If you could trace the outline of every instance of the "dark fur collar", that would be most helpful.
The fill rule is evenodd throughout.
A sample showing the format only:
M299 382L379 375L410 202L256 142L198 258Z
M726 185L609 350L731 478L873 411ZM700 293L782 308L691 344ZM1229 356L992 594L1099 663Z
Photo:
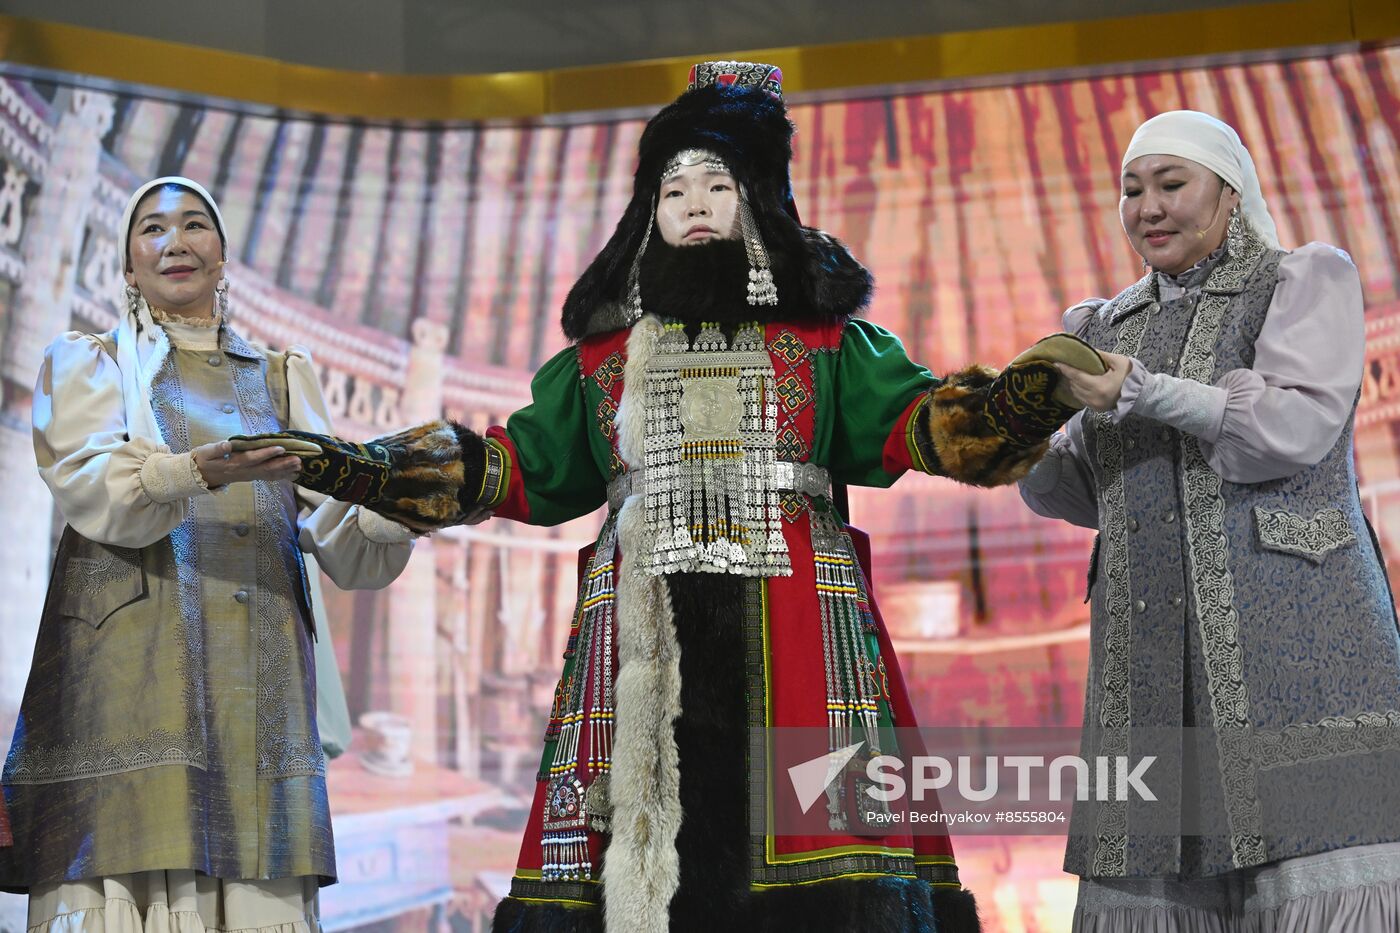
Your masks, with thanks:
M869 273L840 242L820 230L800 227L799 249L768 249L780 303L775 306L748 306L746 299L748 261L742 242L732 240L691 247L670 247L654 233L643 260L640 284L644 310L688 322L711 321L723 322L787 320L844 321L858 314L869 303L874 283ZM562 325L567 337L573 340L628 327L624 302L615 297L588 303L580 300L577 285L565 307Z

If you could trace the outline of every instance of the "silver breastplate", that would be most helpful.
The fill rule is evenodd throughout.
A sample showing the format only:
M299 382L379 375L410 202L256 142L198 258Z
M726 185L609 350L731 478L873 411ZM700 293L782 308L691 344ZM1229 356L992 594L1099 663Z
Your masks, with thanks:
M704 571L756 576L786 576L791 574L775 478L777 403L774 372L759 324L745 325L736 334L731 348L717 325L705 325L692 346L681 324L668 324L645 371L645 465L648 477L644 500L649 545L641 554L649 573Z

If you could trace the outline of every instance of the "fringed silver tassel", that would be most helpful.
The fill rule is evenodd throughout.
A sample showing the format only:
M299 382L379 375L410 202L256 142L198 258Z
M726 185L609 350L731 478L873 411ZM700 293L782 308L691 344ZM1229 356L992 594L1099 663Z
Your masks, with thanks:
M763 556L765 576L790 572L790 563L781 516L781 490L769 479L778 460L776 447L778 395L774 388L775 378L764 340L762 325L755 323L746 326L736 334L735 351L749 356L752 361L743 371L745 398L757 398L758 403L750 407L744 428L744 445L756 479L751 497L747 489L743 498L754 551ZM747 505L752 497L753 506Z
M767 253L745 193L741 191L738 203L738 214L749 265L749 280L747 284L747 303L751 306L772 306L778 304L778 296Z
M644 502L646 526L651 533L653 542L648 562L651 568L666 568L672 564L672 555L686 552L692 545L689 524L691 490L681 485L680 463L682 430L680 419L682 388L678 370L674 366L648 370L645 388L645 433L644 454L648 480ZM684 354L690 346L682 324L672 322L665 325L655 351L656 355L671 358Z
M564 715L551 760L543 824L541 877L547 881L591 880L593 868L588 847L588 830L607 831L611 810L609 790L614 724L613 661L616 599L615 558L617 535L615 518L604 526L581 587L576 661L568 688ZM587 752L580 769L580 754L586 732Z

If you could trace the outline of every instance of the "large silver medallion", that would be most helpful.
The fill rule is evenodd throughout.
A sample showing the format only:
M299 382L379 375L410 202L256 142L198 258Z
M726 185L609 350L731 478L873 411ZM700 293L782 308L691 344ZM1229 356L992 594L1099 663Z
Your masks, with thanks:
M744 414L744 405L739 389L736 370L734 378L695 378L682 380L681 422L686 440L739 440L740 424Z

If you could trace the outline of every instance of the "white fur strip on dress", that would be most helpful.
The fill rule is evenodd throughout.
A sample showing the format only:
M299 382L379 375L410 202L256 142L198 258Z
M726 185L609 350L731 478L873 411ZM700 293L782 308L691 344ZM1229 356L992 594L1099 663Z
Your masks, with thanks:
M633 328L627 342L624 370L624 391L615 420L618 431L618 448L620 457L630 470L640 470L645 462L645 404L646 370L664 331L664 326L655 315L648 314L643 316Z
M606 930L663 933L669 928L669 905L679 885L679 859L675 845L682 817L679 790L679 757L672 726L680 713L679 649L665 579L636 569L642 563L634 559L647 539L642 495L633 495L623 504L618 517L619 547L622 557L617 589L618 662L611 795L613 807L612 835L604 861L603 878ZM650 314L636 324L628 340L623 395L617 417L620 456L634 470L644 462L645 426L645 368L663 328Z

